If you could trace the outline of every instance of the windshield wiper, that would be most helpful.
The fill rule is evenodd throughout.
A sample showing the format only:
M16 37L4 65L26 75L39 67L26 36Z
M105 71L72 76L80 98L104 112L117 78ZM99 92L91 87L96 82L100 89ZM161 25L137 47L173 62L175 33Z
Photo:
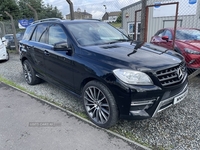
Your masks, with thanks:
M121 42L129 41L129 39L117 39L115 40L107 43L110 44Z
M136 44L134 48L133 52L130 53L126 56L129 56L135 53L136 51L137 53L137 49L141 48L143 46L144 42L142 41L131 41L130 45L132 45L133 42Z

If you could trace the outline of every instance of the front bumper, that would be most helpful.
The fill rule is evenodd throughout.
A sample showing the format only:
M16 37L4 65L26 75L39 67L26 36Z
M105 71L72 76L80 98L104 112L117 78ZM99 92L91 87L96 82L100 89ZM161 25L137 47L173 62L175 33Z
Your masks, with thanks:
M167 91L164 93L162 98L159 97L155 98L154 96L151 100L138 102L131 102L131 105L129 115L131 117L133 117L133 119L143 119L153 117L159 112L160 112L172 106L173 105L178 103L184 99L187 95L188 92L187 83L182 90L178 93L176 95L167 97L166 99L163 99L164 96L165 98L166 93L169 93L169 91Z
M157 86L149 88L145 87L146 88L136 87L134 88L129 91L130 96L128 98L128 93L126 96L118 105L120 112L120 118L127 119L137 120L141 119L145 119L153 117L158 113L171 106L178 103L184 99L187 95L188 91L188 83L187 76L185 76L185 77L182 82L182 83L172 87L164 88L157 87ZM121 99L123 96L118 93L118 96L119 94Z
M178 94L174 96L164 100L160 101L152 117L153 117L157 114L156 113L160 112L165 109L166 109L174 104L176 104L183 100L187 95L188 94L188 90L187 86L189 85L186 85L182 91Z

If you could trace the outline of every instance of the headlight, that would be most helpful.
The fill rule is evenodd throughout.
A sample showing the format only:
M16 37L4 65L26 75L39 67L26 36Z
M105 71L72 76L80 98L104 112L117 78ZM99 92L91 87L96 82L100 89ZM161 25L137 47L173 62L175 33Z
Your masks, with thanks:
M150 77L146 74L142 72L138 71L131 70L127 69L117 69L113 70L115 76L124 82L128 84L143 85L153 85L153 83Z
M200 55L200 51L193 50L188 48L183 49L186 50L184 51L190 54L193 54Z

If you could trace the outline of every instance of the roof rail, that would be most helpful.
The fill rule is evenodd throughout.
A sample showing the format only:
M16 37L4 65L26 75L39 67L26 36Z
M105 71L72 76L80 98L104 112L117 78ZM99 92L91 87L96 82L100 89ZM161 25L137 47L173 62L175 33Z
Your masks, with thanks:
M99 21L103 21L99 19L89 19L87 18L82 20L90 20Z
M33 24L41 22L50 21L61 21L63 19L57 18L47 18L45 19L37 20L31 23Z

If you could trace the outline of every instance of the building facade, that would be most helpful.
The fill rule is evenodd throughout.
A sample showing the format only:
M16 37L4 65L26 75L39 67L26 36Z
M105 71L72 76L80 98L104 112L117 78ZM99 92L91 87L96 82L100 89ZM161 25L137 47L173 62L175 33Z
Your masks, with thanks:
M92 19L92 14L87 13L85 9L83 12L82 12L80 8L78 8L77 11L74 12L74 19ZM70 20L71 19L71 15L69 14L67 14L66 17L67 20Z
M114 11L116 12L112 12L108 13L107 11L104 15L103 14L102 21L107 22L116 22L117 18L120 16L121 12L122 11Z
M168 3L179 2L178 13L177 23L177 27L195 28L199 28L200 30L200 0L163 0L159 2L159 0L148 0L146 5L155 5L151 7L148 7L148 12L146 17L148 17L147 26L147 42L149 42L151 37L152 36L160 29L167 27L174 27L176 10L176 6L175 4L165 5L160 5L158 4ZM136 33L136 40L139 39L140 34L141 20L141 11L140 11L142 7L141 1L140 1L125 7L121 9L122 11L122 28L126 30L128 34L134 37ZM136 14L137 19L136 24L136 32L135 29L135 11L138 11L137 16Z

